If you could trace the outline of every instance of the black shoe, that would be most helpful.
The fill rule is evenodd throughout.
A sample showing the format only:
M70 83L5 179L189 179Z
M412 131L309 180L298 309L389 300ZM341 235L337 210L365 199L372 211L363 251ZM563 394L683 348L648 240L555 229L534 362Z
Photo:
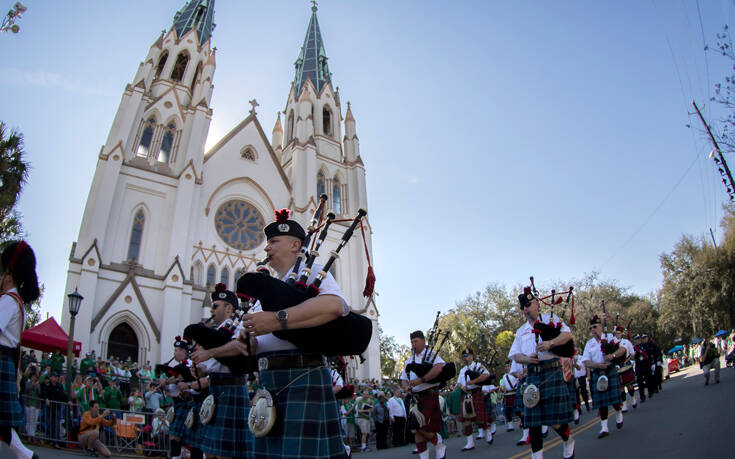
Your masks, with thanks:
M526 441L520 440L518 440L516 444L517 446L521 446L526 445Z
M32 458L33 459L40 459L37 453L34 452Z
M544 432L542 435L544 439L547 438L548 434L549 434L549 430L547 430L545 434Z
M608 436L609 434L609 433L605 431L601 431L598 435L598 439L600 439Z
M414 449L412 452L412 454L417 454L419 453L417 449Z
M461 450L461 452L465 452L470 451L475 449L475 446L471 446L473 447L463 447Z
M717 379L715 383L717 384L721 383L720 382L719 378L718 381Z
M55 449L61 449L61 448L58 444L54 444L53 447Z
M621 429L623 426L623 422L617 423L616 421L616 427L617 429Z
M580 422L580 418L576 418L578 419L574 420L574 422L577 426Z
M488 441L487 442L488 445L492 445L494 441L494 437L495 436L491 437L492 438Z

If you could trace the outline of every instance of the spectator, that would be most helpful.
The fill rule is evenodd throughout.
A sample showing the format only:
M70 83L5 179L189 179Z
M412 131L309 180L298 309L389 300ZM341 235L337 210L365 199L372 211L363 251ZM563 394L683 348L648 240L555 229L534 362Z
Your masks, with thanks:
M109 384L104 390L103 397L104 403L107 409L118 411L122 410L122 403L123 395L118 381L114 381L113 384Z
M160 384L156 382L151 382L148 386L149 390L145 394L146 411L154 413L161 407L161 403L163 396Z
M133 395L129 396L128 399L129 411L142 412L146 406L145 401L142 396L140 390L135 390Z
M42 370L39 380L40 379L41 384L47 383L52 373L50 365L45 365L44 367L42 363L43 372Z
M361 439L361 451L367 451L367 439L371 431L370 416L372 409L372 401L368 390L364 389L361 397L357 398L356 402L357 412L357 424L360 431Z
M64 411L64 404L69 401L63 386L59 381L58 373L51 373L49 380L42 388L42 392L46 407L44 415L46 433L54 448L60 449L60 426Z
M77 375L74 379L72 385L72 393L76 393L84 384L84 379L82 375Z
M94 360L90 357L90 353L88 351L82 360L80 364L80 375L85 376L95 372L95 365Z
M24 408L26 420L25 429L26 433L33 443L35 440L35 433L41 407L41 387L38 374L34 372L31 372L28 381L25 385L25 389L23 394L24 398Z
M165 436L168 435L170 426L169 423L165 417L165 413L163 409L160 408L155 411L155 416L152 423L152 432L153 440L156 445L156 449L163 450L164 440Z
M705 380L705 385L709 385L709 373L712 368L714 371L715 383L719 383L720 363L719 354L716 346L708 340L705 340L701 351L700 360L700 368L702 369Z
M40 363L42 368L46 369L46 367L51 368L50 353L42 352L41 361ZM50 376L50 372L49 370L49 374Z
M348 445L351 445L356 438L357 427L356 424L356 401L354 395L350 398L345 400L343 406L345 410L345 416L346 420L345 433L348 441Z
M400 397L400 392L396 391L390 398L387 403L392 427L392 444L394 447L398 446L402 446L406 444L405 433L407 414L403 401Z
M79 433L79 441L80 447L93 456L97 456L97 452L108 458L112 455L104 444L99 439L99 425L110 427L114 425L115 421L111 419L109 410L105 410L100 417L99 408L99 403L96 399L90 402L90 409L83 413Z
M377 394L377 400L370 414L371 417L375 423L376 439L376 447L378 450L383 449L387 449L387 439L388 427L390 424L390 417L388 409L386 405L386 396L381 390Z
M75 396L80 406L82 412L89 411L92 401L100 401L102 397L102 387L99 378L87 376L85 380L85 385L76 391Z
M146 364L143 369L138 371L138 376L142 384L147 386L153 379L154 375L149 364Z
M59 374L64 373L64 369L65 357L61 354L61 350L57 349L55 353L50 356L50 362L51 370Z

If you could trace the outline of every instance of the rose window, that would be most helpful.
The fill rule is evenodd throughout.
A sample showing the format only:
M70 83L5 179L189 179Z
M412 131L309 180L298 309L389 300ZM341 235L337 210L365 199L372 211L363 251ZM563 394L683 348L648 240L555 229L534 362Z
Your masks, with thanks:
M263 229L265 225L264 219L259 211L249 203L241 200L232 200L226 202L219 207L215 214L215 226L218 234L227 245L239 250L250 250L260 245L264 239Z

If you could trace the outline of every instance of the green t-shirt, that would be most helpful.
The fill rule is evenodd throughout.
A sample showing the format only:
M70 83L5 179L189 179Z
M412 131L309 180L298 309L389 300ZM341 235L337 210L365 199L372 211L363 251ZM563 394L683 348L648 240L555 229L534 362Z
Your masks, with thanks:
M370 398L360 397L356 401L358 413L357 411L357 417L363 419L370 420L370 412L359 412L359 410L363 410L372 408L374 406L374 402Z
M120 410L122 402L122 392L109 384L104 391L104 403L108 409L113 409Z
M345 402L346 417L347 423L354 424L355 424L355 400L350 399Z
M62 373L64 369L64 357L60 354L52 354L51 358L50 359L50 364L52 371L54 371L58 373Z
M80 364L80 374L84 376L86 376L89 372L94 370L94 362L92 359L88 358L83 358Z

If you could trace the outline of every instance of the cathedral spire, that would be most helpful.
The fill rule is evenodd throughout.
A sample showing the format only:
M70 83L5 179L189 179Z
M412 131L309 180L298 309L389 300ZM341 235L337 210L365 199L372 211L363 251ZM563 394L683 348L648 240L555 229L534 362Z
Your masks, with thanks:
M313 2L311 18L307 30L306 36L298 57L295 63L295 74L294 85L295 95L297 98L308 77L312 81L318 93L327 82L331 80L331 74L328 67L326 54L316 14L317 9L316 2Z
M210 37L215 25L213 22L214 12L214 0L189 0L184 7L177 12L174 16L174 27L179 38L194 28L197 32L197 35L201 44L205 43Z

